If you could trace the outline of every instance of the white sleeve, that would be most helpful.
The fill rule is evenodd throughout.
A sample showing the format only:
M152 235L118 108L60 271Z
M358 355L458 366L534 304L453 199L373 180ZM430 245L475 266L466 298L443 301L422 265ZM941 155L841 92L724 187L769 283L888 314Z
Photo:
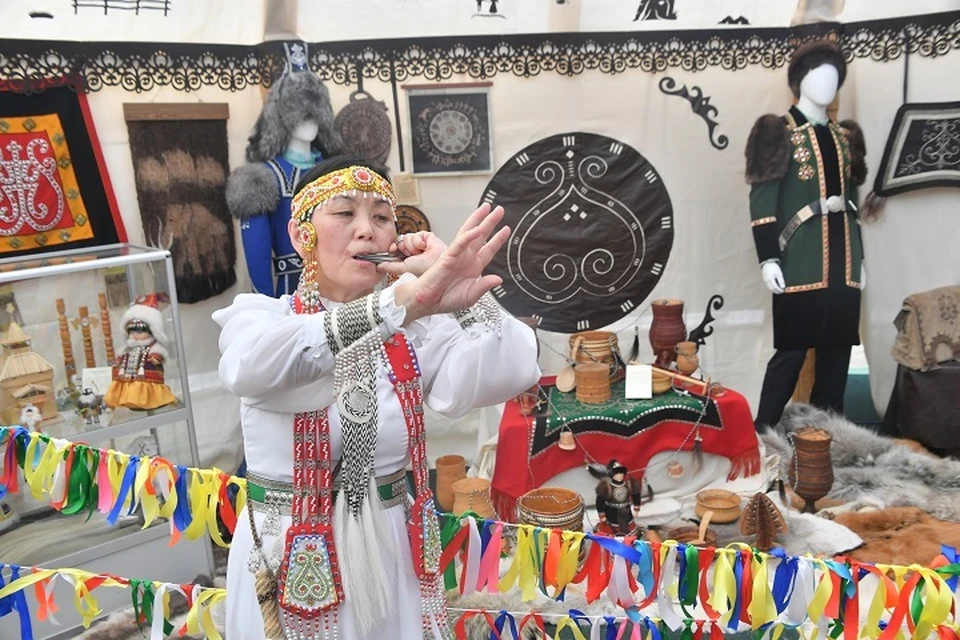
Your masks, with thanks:
M426 404L432 409L448 417L461 417L475 408L495 405L506 401L536 384L541 375L537 360L537 346L535 334L530 327L504 314L500 332L478 323L465 330L451 315L437 315L416 323L405 333L414 335L414 343L422 370Z
M262 398L273 393L301 387L333 373L334 357L327 343L324 322L326 312L310 315L295 315L290 308L288 296L278 299L258 294L240 294L232 305L213 314L213 319L222 327L219 342L220 351L219 376L224 386L237 396ZM398 330L405 316L405 308L395 306L392 287L380 295L380 313L384 320L379 329L384 339Z

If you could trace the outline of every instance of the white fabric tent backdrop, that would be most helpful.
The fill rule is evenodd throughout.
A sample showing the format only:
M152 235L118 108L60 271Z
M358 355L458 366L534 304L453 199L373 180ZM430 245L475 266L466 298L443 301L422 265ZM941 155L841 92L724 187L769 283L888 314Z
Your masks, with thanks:
M526 79L505 72L494 77L490 93L495 168L531 142L560 132L583 131L604 134L636 148L657 168L671 195L675 219L675 245L661 280L644 305L612 328L620 332L621 347L628 350L635 323L641 327L642 354L647 354L645 304L657 297L677 297L686 300L688 329L696 325L709 296L718 292L727 300L701 358L705 370L720 382L744 393L755 408L766 361L773 352L768 293L761 283L748 222L742 151L753 120L765 112L782 113L792 103L784 70L753 66L735 72L713 67L695 73L673 68L657 75L632 69L614 76L590 70L571 78L548 72ZM677 21L632 22L638 2L611 1L499 0L504 19L474 18L476 0L380 0L364 2L363 12L378 20L359 19L356 7L332 0L299 1L295 30L307 42L430 36L581 31L644 31L660 29L737 29L716 26L721 18L745 16L753 27L788 27L797 7L795 0L677 1ZM960 281L956 224L957 191L938 188L890 198L883 219L864 227L869 282L865 296L865 338L875 405L882 414L892 387L895 365L888 353L894 337L892 322L904 297L914 292ZM0 37L60 40L254 44L263 40L266 16L277 8L255 0L170 1L170 14L73 9L67 1L5 0L0 8ZM242 164L246 140L263 103L258 86L230 93L207 85L189 93L161 86L139 94L111 86L91 94L89 100L130 241L143 242L126 127L122 115L123 102L227 102L231 166ZM217 384L217 329L209 314L250 288L242 258L237 258L238 285L214 299L181 308L201 447L205 462L227 468L239 458L238 411ZM840 117L857 119L865 131L872 182L893 116L901 102L903 60L885 63L859 57L852 62L841 96ZM419 179L421 205L440 237L449 240L479 199L491 175ZM958 100L955 78L960 52L954 50L938 57L910 57L910 99L914 101ZM698 86L718 110L719 132L729 137L730 146L721 152L709 145L706 126L683 99L660 92L658 82L666 75L689 87ZM902 13L905 4L888 0L847 0L838 21L884 19ZM409 146L407 107L401 91L399 114L393 111L390 84L366 79L364 88L399 117ZM540 360L545 373L555 373L563 360L550 349L564 352L567 335L542 334L547 345ZM908 9L917 14L956 9L952 0L914 0ZM346 104L354 87L329 84L335 110ZM468 431L485 423L479 411L456 427ZM396 139L388 163L394 172L400 167ZM29 18L28 11L50 11L54 19ZM59 346L54 333L47 347L54 362ZM444 433L446 423L435 419L432 433ZM453 76L451 82L472 82L469 76Z

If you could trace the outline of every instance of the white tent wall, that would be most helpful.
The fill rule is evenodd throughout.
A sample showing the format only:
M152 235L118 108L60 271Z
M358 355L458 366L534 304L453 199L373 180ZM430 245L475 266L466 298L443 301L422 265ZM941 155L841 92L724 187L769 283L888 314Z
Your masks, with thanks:
M781 113L792 103L784 70L753 66L733 72L714 67L694 73L672 68L658 75L632 69L614 76L591 70L571 78L549 71L524 79L506 71L491 78L490 99L495 169L531 142L556 133L582 131L607 135L635 148L655 166L669 191L675 214L675 244L661 280L644 305L612 327L619 332L621 349L629 350L634 324L640 326L641 356L649 356L647 303L657 297L678 297L687 301L687 328L695 327L710 296L718 292L727 300L700 359L707 374L744 394L755 408L766 361L773 351L769 295L761 282L748 221L748 189L743 180L743 148L754 119L765 112ZM631 22L637 3L607 0L537 1L501 0L500 10L515 14L507 19L470 18L471 0L367 0L362 11L378 20L356 20L357 10L331 0L300 1L298 33L307 42L366 38L431 35L579 30L590 31L715 28L719 17L743 15L759 26L787 26L797 6L796 0L732 0L726 3L686 1L678 21ZM892 322L905 295L960 280L956 246L956 191L938 188L889 198L883 219L865 226L868 280L864 311L874 404L882 413L892 387L895 366L888 352L894 336ZM62 14L47 22L23 17L27 11L44 10L44 2L5 0L0 8L0 35L51 39L128 40L253 43L260 41L268 4L251 0L191 4L189 20L123 16L65 12L66 2L53 3ZM232 92L206 86L190 93L163 86L139 93L108 86L88 96L129 239L144 242L122 103L128 102L228 102L228 135L231 167L242 163L246 139L262 106L259 86ZM203 464L233 469L241 454L238 402L220 387L216 376L218 329L209 315L250 287L238 235L237 284L219 297L180 307ZM856 118L865 129L870 169L877 168L892 118L901 101L902 58L886 64L859 57L852 62L841 96L840 116ZM442 239L449 240L478 201L491 175L420 178L421 207ZM911 57L911 100L957 100L955 77L960 51L936 58ZM477 412L455 423L430 415L431 458L454 449L472 455L474 439L495 429L495 412ZM707 126L681 97L663 94L657 83L666 75L691 89L698 86L718 110L716 135L728 136L730 145L722 152L709 144ZM862 20L889 17L904 9L901 1L846 0L841 18ZM400 119L409 162L409 122L403 90L395 115L390 85L366 78L363 88L388 106L390 115ZM568 336L542 333L546 345L540 361L545 373L557 373ZM920 0L909 6L917 14L957 8L952 0ZM353 87L328 83L335 111L346 105ZM395 174L400 166L395 137L388 165ZM173 12L185 11L186 1L173 0ZM475 78L454 75L448 82L470 82ZM406 78L401 84L428 82L423 78Z
M882 214L876 221L862 225L866 257L867 287L864 293L864 317L862 336L870 368L871 391L877 411L883 416L892 391L897 365L889 353L897 333L893 323L906 296L937 287L960 284L960 190L942 187L919 190L886 198ZM904 59L885 64L859 59L853 65L853 81L843 94L843 99L863 128L868 150L868 186L872 186L895 114L903 100ZM923 58L912 54L909 60L908 102L946 102L960 99L957 76L960 71L960 52L954 51L939 58Z

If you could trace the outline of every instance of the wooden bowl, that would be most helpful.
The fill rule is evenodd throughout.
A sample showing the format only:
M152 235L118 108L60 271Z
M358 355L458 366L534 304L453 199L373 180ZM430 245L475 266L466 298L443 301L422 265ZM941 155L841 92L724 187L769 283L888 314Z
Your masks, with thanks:
M670 530L666 535L666 539L674 540L680 543L690 543L698 539L699 535L699 527L695 526L682 526ZM706 544L701 546L711 547L716 546L717 538L717 532L708 528L705 533Z
M667 392L671 389L673 380L671 376L665 373L661 372L654 368L652 372L652 391L654 395L660 395Z
M699 492L696 497L696 513L701 519L707 511L714 511L712 522L723 523L735 522L741 515L741 500L740 496L732 492L720 489L706 489Z

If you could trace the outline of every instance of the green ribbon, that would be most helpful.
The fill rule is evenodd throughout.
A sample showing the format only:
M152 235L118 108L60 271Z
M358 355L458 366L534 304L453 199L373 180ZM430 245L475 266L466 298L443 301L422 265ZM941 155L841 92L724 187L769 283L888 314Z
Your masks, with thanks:
M129 582L131 593L132 606L134 611L135 622L142 633L140 606L140 596L142 585L142 581L131 578Z
M925 578L921 577L913 591L911 598L910 614L915 626L918 622L923 609L924 605L921 593L925 583Z
M73 445L74 456L71 468L66 502L62 511L66 515L73 515L88 507L88 503L92 481L91 473L89 468L90 448L84 445Z
M441 549L444 551L460 528L460 522L459 518L450 514L442 514L444 517L444 523L441 528L440 534L441 540ZM444 572L444 585L446 590L456 588L457 584L455 562L451 562Z

